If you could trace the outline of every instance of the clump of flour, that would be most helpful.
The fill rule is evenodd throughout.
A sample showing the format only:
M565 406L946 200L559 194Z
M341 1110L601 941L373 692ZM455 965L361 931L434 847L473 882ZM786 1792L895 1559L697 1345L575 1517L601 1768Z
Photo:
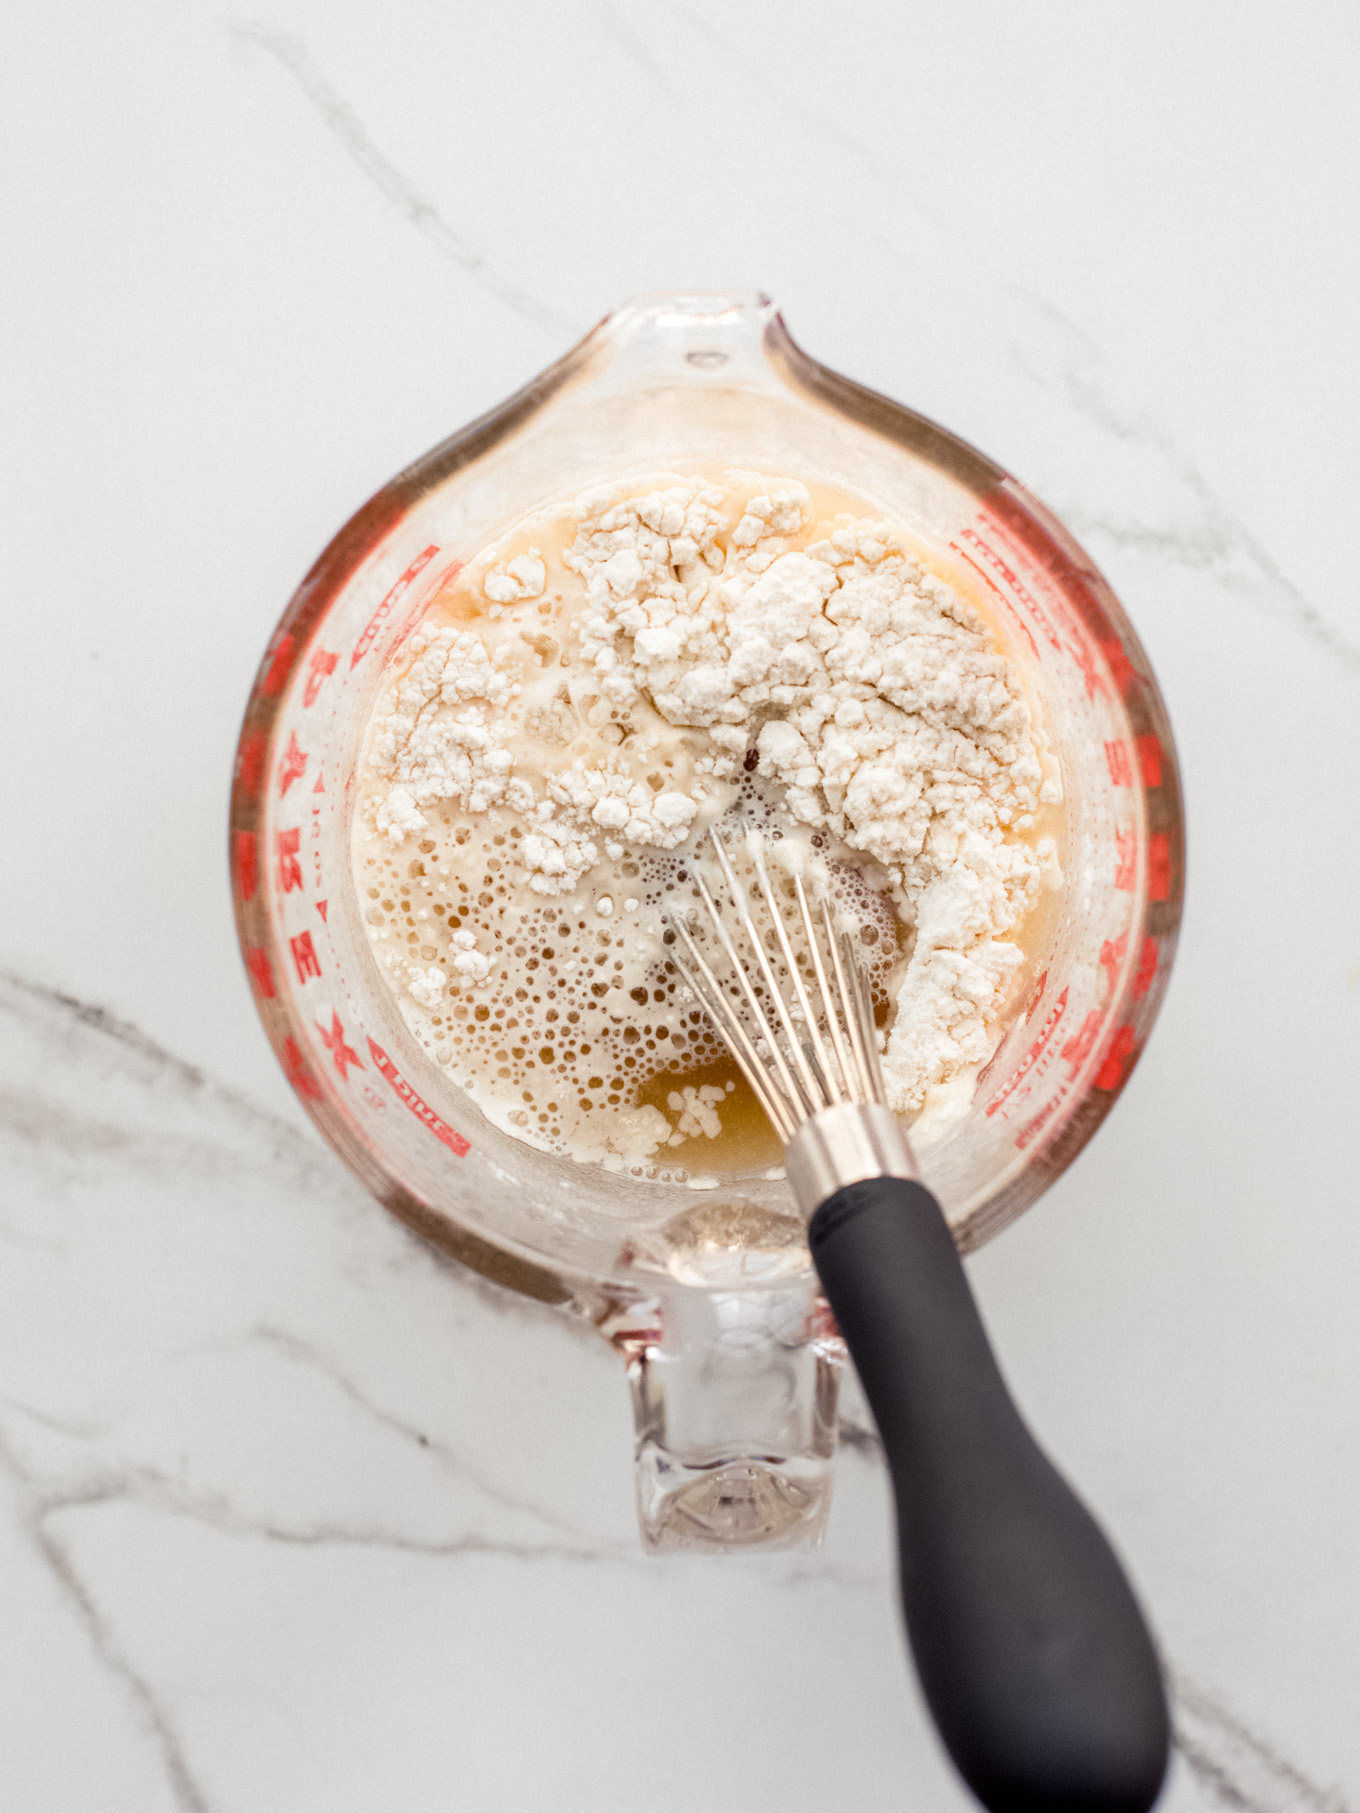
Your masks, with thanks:
M459 1078L521 1136L617 1163L650 1159L668 1144L715 1135L724 1091L711 1083L672 1091L664 1108L633 1106L642 1077L715 1057L712 1034L666 976L663 913L699 835L745 792L767 814L790 817L866 873L896 919L872 953L895 997L883 1061L891 1105L903 1113L986 1056L1020 950L1012 936L1037 897L1045 854L1026 841L1040 804L1058 796L1044 775L1025 693L987 623L947 585L923 568L890 524L839 516L814 536L806 488L736 473L647 487L614 485L533 520L534 547L506 558L491 551L469 571L482 599L476 629L431 614L405 647L409 664L378 704L362 767L362 826L373 862L423 899L391 927L378 898L392 884L356 868L381 962ZM559 1013L579 1027L564 1081ZM552 967L561 998L542 996L542 967Z

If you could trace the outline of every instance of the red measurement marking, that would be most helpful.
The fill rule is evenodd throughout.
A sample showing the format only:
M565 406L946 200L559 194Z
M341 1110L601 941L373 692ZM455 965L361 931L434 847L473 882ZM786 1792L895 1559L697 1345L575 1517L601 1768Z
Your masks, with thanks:
M1163 751L1160 740L1155 733L1145 733L1136 739L1143 782L1148 789L1154 789L1162 785Z
M380 603L356 644L351 657L352 670L368 651L393 609L418 575L439 551L438 544L432 544L423 550L395 583Z
M1122 740L1104 741L1104 752L1112 784L1116 786L1131 786L1133 782L1133 768L1129 748Z
M1037 645L1028 626L1019 616L1011 602L994 582L990 576L969 553L955 542L951 542L950 548L976 572L1024 634L1037 659Z
M969 542L978 553L984 565L1004 583L1016 600L1032 617L1046 640L1057 653L1062 651L1062 643L1057 631L1042 606L1025 585L1014 570L989 543L983 540L972 528L962 531L960 539ZM951 544L979 571L978 563L955 544ZM993 590L997 589L992 580L987 579Z
M304 888L304 880L298 855L301 836L300 827L275 832L277 864L277 879L282 893Z
M303 707L312 707L326 678L335 671L339 655L318 646L313 648L309 657L309 670L303 697Z
M244 953L247 967L259 995L263 998L274 998L277 993L268 954L261 948L249 946Z
M612 1318L605 1325L609 1342L629 1366L633 1365L660 1347L663 1339L663 1329L659 1320L648 1321L643 1319L646 1312L637 1309L623 1312L617 1323ZM619 1262L626 1266L635 1263L638 1249L630 1242L625 1240L620 1249Z
M1137 680L1137 675L1121 643L1114 639L1104 639L1100 644L1111 673L1121 693L1127 695Z
M1148 936L1144 939L1133 987L1134 999L1140 999L1147 991L1156 973L1159 955L1157 941L1154 937Z
M320 794L325 792L324 780L322 772L318 772L316 781L312 790L313 794Z
M330 1052L335 1065L343 1080L347 1080L348 1069L352 1067L363 1068L363 1064L353 1049L345 1042L343 1025L338 1015L333 1012L331 1028L328 1033L321 1021L316 1022L322 1040Z
M457 576L465 564L463 560L455 558L440 569L429 582L426 592L426 599L433 599Z
M301 777L305 771L309 756L299 748L294 730L290 732L289 739L279 769L279 797L286 795L293 782Z
M1061 531L1051 535L1023 504L999 485L985 500L985 513L1000 525L999 532L1019 562L1032 561L1035 580L1053 600L1051 607L1059 624L1071 622L1074 617L1090 625L1115 677L1122 681L1125 671L1134 678L1116 638L1112 638L1107 620L1110 597L1097 571L1082 558L1079 549L1065 547ZM1085 672L1088 698L1106 690L1104 675L1096 669L1086 650L1071 650ZM1072 633L1090 648L1087 632L1074 624Z
M1099 960L1106 972L1109 989L1112 996L1117 985L1118 973L1127 950L1128 936L1127 931L1120 935L1119 940L1103 942Z
M418 1095L400 1075L387 1055L370 1036L367 1041L371 1056L375 1065L405 1105L457 1156L464 1156L470 1150L469 1141L447 1125Z
M823 1297L819 1296L814 1301L808 1320L808 1335L811 1340L841 1340L840 1331L829 1305ZM658 1327L657 1340L661 1340L662 1332Z
M289 1035L282 1043L282 1056L288 1079L299 1094L309 1099L322 1099L323 1092L310 1066L304 1057L295 1039Z
M1064 988L1045 1020L1036 1038L1013 1075L991 1100L986 1109L986 1114L989 1118L1007 1101L1042 1055L1064 1015L1068 999L1068 989Z
M1169 835L1165 832L1154 833L1149 842L1149 898L1153 901L1162 902L1168 899L1171 887L1171 856Z
M272 659L259 687L260 692L266 697L276 697L284 682L290 664L293 648L293 638L290 633L282 637L272 652Z
M258 795L262 776L267 744L266 734L258 729L243 739L239 748L237 762L237 774L242 786L252 797Z
M1070 1065L1070 1079L1074 1079L1083 1064L1094 1048L1105 1016L1102 1009L1090 1009L1079 1032L1063 1046L1061 1053L1062 1060Z
M1116 832L1117 859L1114 886L1117 891L1133 891L1136 883L1136 863L1137 841L1134 832Z
M309 977L321 977L321 968L314 947L311 933L308 929L290 939L290 947L298 978L299 985L305 984Z
M1135 1043L1135 1033L1132 1025L1126 1024L1119 1028L1112 1039L1094 1079L1094 1087L1104 1090L1118 1089L1126 1074Z
M1171 897L1171 840L1164 830L1155 830L1148 841L1148 900L1153 901L1163 901Z
M1092 650L1084 640L1068 642L1067 649L1077 663L1082 673L1088 700L1105 693L1106 689L1104 680L1097 668Z
M1048 971L1044 970L1037 978L1022 1011L1026 1018L1036 1009L1042 999L1048 980ZM1062 1000L1067 999L1065 990Z
M1014 1145L1022 1151L1045 1126L1059 1106L1061 1096L1052 1097L1027 1125L1015 1136Z
M1027 1024L1043 997L1048 979L1048 971L1044 970L1036 979L1016 1018L1016 1027L1021 1028ZM1003 1039L975 1079L975 1090L979 1090L999 1064L1007 1042ZM1064 990L1064 1002L1067 995Z
M258 839L256 833L249 831L238 831L235 836L235 854L237 871L243 901L250 901L256 893L258 882Z
M327 922L328 912L328 900L320 900L315 903L323 922Z

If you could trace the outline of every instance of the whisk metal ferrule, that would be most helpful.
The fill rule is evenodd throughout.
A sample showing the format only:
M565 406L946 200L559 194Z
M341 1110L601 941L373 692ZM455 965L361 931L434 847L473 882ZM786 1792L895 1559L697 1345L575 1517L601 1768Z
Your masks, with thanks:
M704 913L682 910L673 917L672 961L719 1033L786 1147L786 1176L800 1208L808 1215L839 1189L877 1176L913 1180L919 1175L908 1142L885 1101L871 997L852 936L836 919L826 887L814 877L811 896L799 867L786 876L783 902L766 863L766 847L752 834L744 847L751 888L741 876L723 837L715 830L709 836L722 881L715 888L697 871L693 883ZM695 937L696 923L706 920L710 938L707 952Z
M710 835L720 877L693 874L697 909L683 905L672 919L671 960L739 1066L784 1144L787 1183L808 1224L808 1247L825 1299L856 1365L883 1442L897 1505L905 1615L923 1687L951 1756L986 1808L1079 1806L1094 1813L1147 1813L1159 1793L1169 1750L1169 1721L1157 1653L1127 1580L1098 1527L1035 1444L997 1368L944 1211L918 1176L910 1145L887 1103L863 945L851 915L834 912L824 867L797 854L772 878L769 847L753 832L735 857L716 830Z
M851 1184L885 1176L916 1182L920 1174L907 1141L893 1113L881 1103L838 1103L816 1114L801 1127L786 1147L785 1166L787 1181L801 1212L810 1216L835 1193Z

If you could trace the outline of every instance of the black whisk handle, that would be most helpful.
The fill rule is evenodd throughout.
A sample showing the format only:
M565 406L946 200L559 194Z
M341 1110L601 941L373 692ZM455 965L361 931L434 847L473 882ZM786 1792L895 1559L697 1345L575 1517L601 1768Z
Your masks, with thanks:
M1153 1641L1124 1572L1099 1527L1036 1444L1013 1403L997 1365L950 1232L933 1195L918 1183L884 1177L847 1186L820 1205L809 1225L811 1251L825 1294L856 1364L883 1441L896 1499L903 1607L910 1644L927 1701L950 1756L981 1803L993 1813L1144 1813L1157 1798L1167 1767L1170 1732L1165 1690Z

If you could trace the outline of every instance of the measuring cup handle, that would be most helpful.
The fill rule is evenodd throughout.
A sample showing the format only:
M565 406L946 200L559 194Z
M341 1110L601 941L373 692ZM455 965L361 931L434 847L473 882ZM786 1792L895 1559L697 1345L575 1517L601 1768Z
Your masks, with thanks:
M1129 1583L1102 1532L1030 1435L1002 1379L948 1226L932 1194L918 1183L885 1178L848 1186L822 1204L809 1224L810 1247L826 1296L856 1365L880 1431L893 1481L898 1521L902 1598L909 1639L927 1702L957 1768L984 1806L996 1813L1053 1808L1068 1813L1146 1813L1166 1774L1170 1736L1166 1697L1155 1648Z

